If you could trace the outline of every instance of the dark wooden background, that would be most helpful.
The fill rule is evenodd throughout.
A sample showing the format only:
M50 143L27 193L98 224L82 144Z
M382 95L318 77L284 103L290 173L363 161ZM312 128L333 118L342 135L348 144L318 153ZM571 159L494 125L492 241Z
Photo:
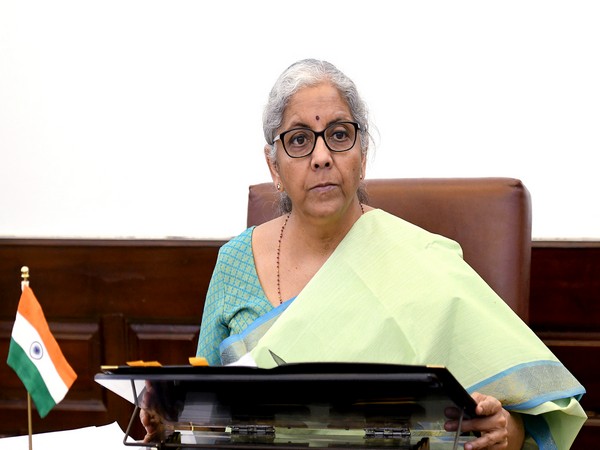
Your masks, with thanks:
M78 374L78 378L64 400L43 420L34 412L33 432L41 432L107 424L117 420L124 430L131 416L133 406L94 383L94 376L103 364L120 364L133 360L157 360L164 364L187 364L187 358L195 353L204 298L221 241L197 240L67 240L45 239L0 239L0 358L6 362L10 337L20 293L20 270L23 265L30 266L31 286L43 308L50 326L66 357ZM590 416L573 449L595 448L600 440L600 284L600 242L534 242L532 252L530 314L530 325L588 390L581 403ZM0 368L0 436L27 434L26 391L14 372L4 362ZM137 423L134 432L140 438L142 431Z

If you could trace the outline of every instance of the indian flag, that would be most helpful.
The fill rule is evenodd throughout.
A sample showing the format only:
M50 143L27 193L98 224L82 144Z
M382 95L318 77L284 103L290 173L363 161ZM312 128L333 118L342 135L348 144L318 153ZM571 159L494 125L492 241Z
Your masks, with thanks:
M35 404L40 416L45 417L52 408L64 398L77 376L66 360L50 330L40 305L30 287L24 286L19 303L15 321L12 332L7 363L17 374L25 386Z

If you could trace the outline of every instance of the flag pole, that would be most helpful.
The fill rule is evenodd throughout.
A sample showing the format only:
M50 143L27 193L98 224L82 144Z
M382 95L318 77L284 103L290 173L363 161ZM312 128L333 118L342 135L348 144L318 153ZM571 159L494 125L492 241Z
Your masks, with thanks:
M28 417L28 432L29 450L32 450L32 423L31 402L31 397L28 391L27 393L27 397Z
M28 422L28 432L29 450L32 450L32 424L31 401L31 397L28 390L27 392L27 400ZM22 279L21 284L22 291L24 288L29 286L29 269L26 265L21 268L21 275Z

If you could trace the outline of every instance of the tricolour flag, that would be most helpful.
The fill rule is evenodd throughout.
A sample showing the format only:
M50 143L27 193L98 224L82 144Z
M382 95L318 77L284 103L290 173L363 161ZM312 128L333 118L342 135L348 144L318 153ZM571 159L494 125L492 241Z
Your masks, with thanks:
M41 417L45 417L52 408L64 398L77 376L66 360L55 339L51 333L41 307L32 290L28 286L24 286L19 303L15 321L12 332L7 363L17 374L25 386L36 406Z

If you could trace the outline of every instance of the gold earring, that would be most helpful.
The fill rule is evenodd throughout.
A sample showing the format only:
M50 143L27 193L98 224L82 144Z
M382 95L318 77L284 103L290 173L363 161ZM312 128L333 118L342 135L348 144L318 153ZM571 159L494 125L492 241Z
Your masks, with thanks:
M276 186L276 188L279 192L281 189L281 184L278 182Z

